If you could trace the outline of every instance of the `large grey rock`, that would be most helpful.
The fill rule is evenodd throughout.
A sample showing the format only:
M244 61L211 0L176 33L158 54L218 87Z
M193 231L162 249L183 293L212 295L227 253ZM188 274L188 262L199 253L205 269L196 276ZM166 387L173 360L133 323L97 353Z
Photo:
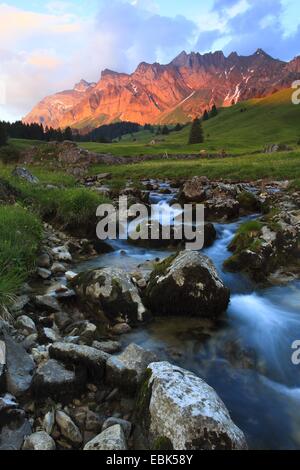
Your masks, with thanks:
M75 365L84 366L92 375L96 380L100 380L103 378L105 371L106 363L109 357L109 355L104 352L88 346L79 345L68 343L59 342L51 345L49 350L50 357L71 365Z
M55 296L48 294L44 295L39 295L35 297L35 304L40 308L46 311L52 312L56 312L60 311L60 306Z
M36 397L40 399L48 397L59 400L65 401L77 395L83 388L85 380L85 375L74 372L74 368L71 370L66 369L63 364L60 363L53 359L51 359L37 368L33 381L33 389Z
M137 403L137 413L138 423L147 437L150 450L166 444L175 450L214 450L218 449L223 450L246 449L247 446L243 432L234 424L224 404L213 389L201 379L191 372L165 362L149 364L146 381L142 385Z
M126 441L122 427L118 424L115 425L107 429L90 441L85 445L84 450L112 450L121 451L127 450L127 446Z
M83 440L82 436L80 431L76 425L72 420L65 412L61 411L57 411L56 414L56 419L57 425L58 425L62 435L72 444L73 444L75 448L80 446Z
M16 328L20 330L20 332L26 336L30 334L36 333L36 327L34 321L29 317L25 315L22 315L17 319L16 324Z
M23 167L17 167L13 170L12 175L13 176L22 179L29 183L33 184L37 184L39 182L38 178L33 175L30 172L30 171Z
M205 200L207 196L206 192L209 184L209 180L205 177L201 176L195 176L190 180L186 181L184 185L181 193L180 198L183 202L197 202L199 203Z
M113 417L109 417L111 418L106 419L104 423L103 422L102 431L103 431L117 424L121 426L126 437L128 439L130 436L132 428L132 423L129 422L129 421L122 419Z
M118 341L114 341L108 340L106 341L95 341L92 343L92 347L96 348L109 354L113 354L121 351L121 345Z
M221 280L213 263L207 256L195 251L183 251L175 257L172 256L158 265L156 269L152 272L146 292L146 296L151 310L158 315L185 315L214 318L221 315L227 308L229 301L230 293Z
M91 305L93 310L97 309L103 312L110 317L115 317L123 315L127 321L143 321L146 310L143 304L138 290L132 281L129 274L121 269L113 268L104 268L79 274L71 284L81 299Z
M152 362L158 360L154 353L146 350L135 344L130 344L119 356L112 356L108 359L106 367L106 378L107 382L118 387L123 389L128 392L134 392L141 381L148 365Z
M6 383L7 391L17 397L24 395L28 392L31 386L32 378L35 367L34 362L23 346L19 343L17 343L9 336L5 334L5 340L7 356L6 373Z
M45 451L51 451L56 449L56 446L54 441L51 436L49 436L46 432L42 431L39 431L34 433L27 437L25 439L23 446L23 450Z
M52 248L52 255L55 260L61 262L71 262L72 260L72 256L66 246L60 246L58 247Z
M29 422L26 418L24 411L18 408L18 404L12 395L7 394L3 397L0 397L0 450L20 450L22 446L25 437L31 434L32 430Z

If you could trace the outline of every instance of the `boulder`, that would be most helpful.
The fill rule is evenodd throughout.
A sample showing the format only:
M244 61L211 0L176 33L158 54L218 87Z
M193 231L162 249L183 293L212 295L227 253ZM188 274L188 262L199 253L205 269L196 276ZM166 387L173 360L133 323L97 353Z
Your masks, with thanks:
M34 433L27 437L25 439L22 450L46 451L52 451L56 449L56 446L54 441L51 436L49 436L46 432L42 431L39 431Z
M147 377L141 388L137 403L137 418L139 426L147 440L150 449L199 450L227 450L246 449L247 445L243 432L234 424L224 404L213 389L201 379L191 372L165 362L150 364L147 371Z
M49 269L51 265L51 258L48 253L43 253L37 258L36 265L41 268Z
M104 352L88 346L79 345L68 343L59 342L52 344L49 348L49 354L51 358L56 359L64 363L72 365L76 365L84 367L95 379L99 381L103 378L105 371L106 363L109 357L109 355Z
M22 446L25 437L31 434L32 432L31 426L29 422L26 418L25 412L19 408L17 403L12 395L7 394L3 397L0 397L0 450L20 450Z
M32 378L35 365L31 357L20 343L16 343L9 335L5 335L6 353L6 383L7 391L17 397L25 395L29 390L31 386Z
M23 315L19 317L18 318L16 322L16 328L21 331L20 332L26 336L32 334L36 333L36 327L34 321L29 317L25 315Z
M229 290L225 287L217 272L215 267L210 259L199 252L191 251L184 251L175 256L173 255L157 265L156 269L152 272L146 291L146 297L151 311L159 315L185 315L214 318L221 315L227 308L230 296Z
M23 167L17 167L13 170L12 175L14 177L16 177L22 179L31 184L36 184L39 182L38 178L33 175L32 174L30 171Z
M127 446L125 436L122 427L118 424L115 425L105 430L100 434L90 441L85 445L84 449L89 451L94 450L105 450L109 451L113 450L118 451L122 451L127 450Z
M83 302L87 302L92 309L96 309L101 312L105 312L108 317L113 318L122 315L129 322L143 321L146 310L143 304L138 290L132 281L129 274L121 269L113 268L105 268L103 269L98 269L79 274L72 283L72 286Z
M238 218L239 215L240 205L238 201L234 199L230 198L217 197L207 200L205 203L205 215L206 219L217 220L229 220Z
M128 392L134 392L141 381L144 373L147 368L148 364L157 360L158 360L154 353L146 350L135 344L130 344L119 356L111 356L108 360L106 366L106 381L110 384L116 386Z
M41 278L45 280L49 279L51 277L52 273L49 269L42 268L38 268L37 271L37 275Z
M34 300L37 307L41 309L51 313L60 311L60 307L57 300L55 296L47 294L45 295L40 295L36 296Z
M204 202L207 196L206 191L209 185L209 181L206 177L200 176L195 176L190 180L186 181L184 185L180 196L180 200L185 203L193 202L198 203Z
M62 435L75 447L80 447L81 444L83 440L82 436L80 431L76 425L72 420L65 412L61 411L56 411L56 422L60 430Z
M104 431L109 428L117 424L121 426L126 437L127 440L130 436L132 428L132 423L129 422L129 421L122 419L113 417L109 417L111 418L106 419L102 427L102 431Z
M92 347L96 348L109 354L113 354L121 351L121 344L117 341L113 341L109 340L107 341L94 341L92 345Z
M83 390L86 378L84 372L79 373L79 371L69 370L62 364L53 359L52 358L38 367L34 376L33 383L33 390L35 395L38 399L50 397L50 398L62 401L66 401L75 397Z
M66 246L61 246L53 248L52 249L52 254L55 260L61 262L71 262L72 260L72 256L68 250Z

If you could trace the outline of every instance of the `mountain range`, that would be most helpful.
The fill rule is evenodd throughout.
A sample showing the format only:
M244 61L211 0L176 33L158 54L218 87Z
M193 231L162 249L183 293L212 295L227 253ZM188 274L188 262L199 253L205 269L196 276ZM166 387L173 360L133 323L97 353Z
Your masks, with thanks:
M205 54L181 52L170 64L162 65L158 63L150 64L142 62L132 74L119 73L107 69L102 72L100 80L95 84L82 80L71 90L63 91L47 97L37 104L29 114L22 120L26 123L37 122L49 127L58 128L70 127L85 130L89 130L104 124L120 121L155 124L186 122L200 115L214 104L218 107L227 107L244 100L264 97L284 88L290 88L292 83L300 77L300 55L288 63L271 57L260 48L251 56L241 56L234 52L227 57L221 51Z

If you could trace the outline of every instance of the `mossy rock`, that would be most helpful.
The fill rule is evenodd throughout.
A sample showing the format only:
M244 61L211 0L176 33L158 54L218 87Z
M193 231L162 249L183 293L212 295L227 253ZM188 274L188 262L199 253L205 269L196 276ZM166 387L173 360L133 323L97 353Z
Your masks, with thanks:
M254 194L248 191L244 191L239 194L238 193L237 199L240 204L240 206L244 211L249 212L253 212L260 211L261 209L261 205Z

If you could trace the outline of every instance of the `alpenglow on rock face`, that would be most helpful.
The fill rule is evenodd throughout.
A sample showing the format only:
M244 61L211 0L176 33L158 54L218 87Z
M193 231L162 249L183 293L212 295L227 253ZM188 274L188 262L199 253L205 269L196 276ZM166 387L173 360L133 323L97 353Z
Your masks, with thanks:
M224 404L213 389L201 379L191 372L165 362L151 363L147 370L147 379L141 387L137 403L138 409L139 424L150 449L199 450L241 450L247 448L245 437L243 433L233 422Z
M227 57L219 51L202 55L198 53L187 54L183 52L170 63L166 65L141 63L132 74L119 73L108 70L102 72L101 78L97 84L84 82L76 85L73 90L69 90L44 98L24 119L25 123L37 122L49 127L95 127L118 120L144 123L174 123L174 109L184 122L202 114L213 102L219 107L256 97L266 96L274 91L289 88L294 81L299 79L300 63L297 59L288 63L274 59L260 49L253 54L245 58L234 52Z
M230 296L229 290L225 287L217 272L215 267L209 258L199 252L191 251L184 251L175 257L171 256L161 263L157 265L157 268L152 272L146 292L146 296L151 310L158 315L185 315L214 318L222 314L227 308Z
M143 304L137 288L133 283L128 273L120 269L114 268L104 268L82 273L74 279L72 283L74 288L81 299L96 308L103 311L107 315L113 318L121 314L125 316L128 321L143 321L146 310Z

